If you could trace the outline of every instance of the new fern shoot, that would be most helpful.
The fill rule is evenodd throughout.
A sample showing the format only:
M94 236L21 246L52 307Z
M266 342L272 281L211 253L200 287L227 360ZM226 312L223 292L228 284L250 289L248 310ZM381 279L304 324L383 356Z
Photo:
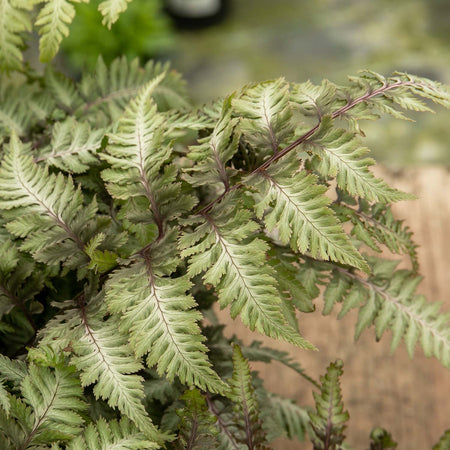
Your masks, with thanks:
M43 75L25 69L15 73L17 31L28 29L27 4L0 0L1 8L21 17L16 31L0 26L13 51L1 54L12 70L1 74L0 95L0 348L0 449L186 448L266 449L277 436L311 440L315 449L343 449L347 415L339 389L344 363L333 362L319 382L280 350L226 338L213 312L216 303L253 330L277 340L283 340L311 352L315 347L299 330L297 315L312 313L323 300L324 315L339 307L339 316L357 309L356 337L373 326L377 340L390 329L393 349L403 340L411 356L418 342L425 353L450 368L450 317L415 291L420 279L415 245L408 227L392 215L391 204L412 198L372 175L373 162L363 144L362 124L386 114L405 119L407 111L429 111L431 103L450 107L450 92L439 83L400 72L386 78L368 70L350 78L346 87L333 84L290 83L281 78L252 85L199 109L190 106L182 79L166 65L117 59L107 67L100 58L94 73L85 73L76 83L48 67ZM266 391L248 362L276 360L295 371L314 392L316 411ZM56 5L52 0L39 12L44 59L53 54L65 27L48 30L47 9ZM387 431L378 428L372 432L370 448L392 448L396 445ZM127 2L102 2L108 24ZM409 269L397 269L396 255L408 255ZM70 19L72 5L66 1L60 12ZM393 254L393 260L377 256L383 249ZM448 432L435 448L447 448Z

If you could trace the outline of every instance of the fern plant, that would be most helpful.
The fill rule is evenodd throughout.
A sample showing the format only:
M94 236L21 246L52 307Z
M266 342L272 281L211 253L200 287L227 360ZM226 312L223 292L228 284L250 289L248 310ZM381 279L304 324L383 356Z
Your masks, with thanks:
M339 317L354 309L358 310L356 336L373 325L377 339L391 329L393 349L403 340L411 356L418 341L426 355L435 357L446 367L450 367L450 316L415 292L419 279L416 249L410 229L392 215L391 203L412 198L373 175L360 124L386 114L405 119L405 111L429 111L432 103L450 107L450 93L444 85L401 72L386 78L369 70L349 78L349 85L290 83L281 78L244 87L241 91L198 109L190 106L182 79L166 65L116 59L109 67L100 59L93 73L84 73L77 83L48 68L42 75L19 67L22 32L30 29L29 12L35 2L0 0L0 62L11 70L0 74L0 142L2 146L0 172L0 447L13 449L176 448L263 449L279 436L310 440L317 449L348 448L344 434L347 418L340 391L343 362L332 363L319 382L287 354L256 342L246 346L236 338L227 339L213 312L216 303L252 330L311 351L315 346L301 335L296 315L312 313L323 300L323 314L329 314L340 303ZM266 391L248 362L274 360L295 371L315 392L316 411ZM38 14L36 24L41 27L43 59L54 55L74 12L72 3L48 0ZM393 448L395 444L388 432L378 428L371 433L370 449ZM100 5L107 23L113 22L128 2L105 1ZM410 269L397 269L398 261L376 256L383 250L410 257ZM448 432L435 447L446 448Z

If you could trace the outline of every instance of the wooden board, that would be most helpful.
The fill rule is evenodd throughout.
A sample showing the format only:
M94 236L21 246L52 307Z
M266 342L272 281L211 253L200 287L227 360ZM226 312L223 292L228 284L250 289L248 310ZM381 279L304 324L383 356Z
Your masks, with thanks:
M375 342L373 330L367 330L355 344L353 338L356 316L349 314L339 322L334 315L325 317L320 314L320 302L316 302L319 310L312 314L300 316L300 327L305 337L316 345L320 352L310 352L297 349L291 345L266 339L248 330L238 321L230 320L226 311L220 312L220 320L227 324L226 335L236 334L247 342L256 339L283 350L287 350L313 377L323 373L330 361L340 358L344 361L344 377L342 381L344 400L351 417L347 431L348 443L355 449L368 449L369 435L372 428L379 426L388 429L399 444L398 449L412 450L431 449L445 429L450 428L450 370L443 368L437 360L425 358L418 346L415 359L410 360L403 345L391 356L389 352L389 339L387 334L379 343ZM416 241L419 245L419 259L424 280L418 289L431 300L443 301L443 310L450 311L450 193L450 172L441 168L411 168L398 173L383 171L383 177L393 186L416 195L420 199L394 205L397 218L404 218L414 232ZM260 372L268 389L279 394L293 398L301 405L314 405L309 384L291 371L276 364L268 365L258 363L251 366ZM275 448L282 450L311 448L309 444L283 440L277 441Z

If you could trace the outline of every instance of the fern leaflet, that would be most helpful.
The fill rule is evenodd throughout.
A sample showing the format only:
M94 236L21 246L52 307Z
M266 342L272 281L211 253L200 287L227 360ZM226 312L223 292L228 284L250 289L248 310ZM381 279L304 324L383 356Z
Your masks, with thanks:
M69 442L66 450L89 450L112 449L134 450L149 449L156 449L161 448L159 444L150 440L126 418L122 418L120 421L112 420L108 422L101 417L96 423L90 423L85 429L81 435Z
M112 313L122 313L121 331L129 333L131 345L138 357L148 354L147 363L150 368L156 364L159 375L166 373L170 381L177 375L182 382L215 392L222 392L225 386L211 368L205 353L207 349L202 342L204 339L197 324L202 315L194 309L196 304L192 296L186 293L191 284L186 277L171 277L179 263L174 240L176 234L172 231L162 240L157 243L128 266L115 271L107 282L106 300Z
M294 329L287 325L275 279L269 266L265 265L265 254L267 250L267 243L251 235L260 228L256 223L250 220L251 212L238 208L233 198L228 197L228 202L224 202L202 218L197 216L185 222L197 226L192 232L185 232L180 241L183 257L190 257L188 272L191 277L205 271L204 282L218 288L219 302L222 308L231 305L230 314L234 319L239 313L244 324L271 337L280 338L302 347L312 347Z
M255 207L257 216L264 219L267 229L271 232L276 226L280 241L284 244L289 243L293 249L305 254L308 250L313 257L347 264L367 271L368 267L361 256L348 239L332 210L327 207L331 201L324 195L327 187L318 185L316 177L303 171L296 172L296 160L287 164L272 166L266 171L259 172L246 179L247 184L256 188L260 196L259 200ZM265 212L270 206L272 207L265 215Z

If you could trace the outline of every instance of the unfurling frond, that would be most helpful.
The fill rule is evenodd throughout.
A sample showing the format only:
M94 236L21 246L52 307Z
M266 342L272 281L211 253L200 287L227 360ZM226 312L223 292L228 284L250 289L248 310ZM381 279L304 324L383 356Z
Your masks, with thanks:
M294 250L303 253L309 252L313 257L347 264L368 271L367 266L362 257L351 243L333 212L328 206L331 201L324 195L327 187L317 184L317 178L302 171L296 172L296 161L288 165L285 160L283 165L278 164L256 174L246 180L247 184L257 189L260 199L256 206L256 213L259 218L263 217L268 230L277 229L280 241L284 244L289 243Z
M415 293L416 288L421 278L412 272L405 270L394 270L399 262L369 258L373 273L369 278L363 278L346 270L338 268L333 270L333 276L324 293L324 314L329 313L336 302L342 302L342 308L338 316L343 317L350 309L358 308L359 312L356 330L357 338L366 327L374 325L377 339L389 328L392 332L392 350L394 350L404 338L409 355L412 357L416 343L420 342L426 356L435 356L446 367L450 367L450 339L449 314L443 314L440 310L440 303L428 303L423 296Z
M101 417L96 423L90 423L85 429L82 434L70 442L66 448L68 450L89 450L112 449L134 450L155 449L161 448L159 444L148 439L143 432L138 429L132 422L123 417L120 421L112 420L108 422Z
M219 433L215 426L217 418L209 412L204 398L198 389L194 389L185 392L181 398L186 404L183 409L177 410L177 414L181 419L179 437L175 445L176 448L181 450L188 449L206 449L214 450L218 448L216 436Z
M343 433L346 427L345 424L349 418L348 412L344 410L344 406L342 400L340 384L340 378L343 373L343 362L339 360L331 364L327 369L327 373L321 377L321 387L320 394L315 392L313 394L316 406L316 412L309 412L310 422L315 435L312 439L314 446L314 450L322 450L329 449L338 450L342 449L341 445L345 437Z
M231 305L230 314L234 318L239 314L244 324L273 338L280 338L302 347L312 347L286 322L276 281L272 273L272 268L266 264L267 245L263 240L254 237L254 232L259 229L259 225L250 220L251 213L244 209L240 209L234 200L230 200L228 204L225 202L202 217L193 218L190 222L195 226L192 232L185 232L180 241L180 246L183 250L182 256L190 257L188 275L194 276L204 271L204 282L217 288L221 308Z
M278 151L280 145L284 144L286 138L292 130L293 127L290 121L292 113L289 104L289 84L282 78L273 81L269 81L252 86L245 90L241 96L232 100L233 110L242 117L240 127L245 140L251 144L257 151L263 155L271 154Z
M170 232L166 238L156 244L145 254L129 265L114 272L107 283L106 300L112 313L122 314L120 329L130 335L130 343L137 357L147 355L147 363L149 367L156 365L159 375L165 374L171 381L177 375L182 382L215 392L223 392L225 387L223 383L211 368L206 354L206 350L198 323L202 315L195 309L196 303L192 296L187 293L191 285L187 277L171 277L179 263L174 240L174 232Z
M89 207L83 207L83 195L80 190L75 188L71 177L65 177L61 174L56 175L48 173L48 169L39 167L34 163L26 148L19 140L15 134L13 134L0 169L0 208L11 210L18 216L7 224L8 229L13 235L26 238L20 248L31 253L36 260L52 265L62 261L68 261L73 268L86 260L83 252L82 231L86 223L94 217L96 212L96 205L93 201Z

